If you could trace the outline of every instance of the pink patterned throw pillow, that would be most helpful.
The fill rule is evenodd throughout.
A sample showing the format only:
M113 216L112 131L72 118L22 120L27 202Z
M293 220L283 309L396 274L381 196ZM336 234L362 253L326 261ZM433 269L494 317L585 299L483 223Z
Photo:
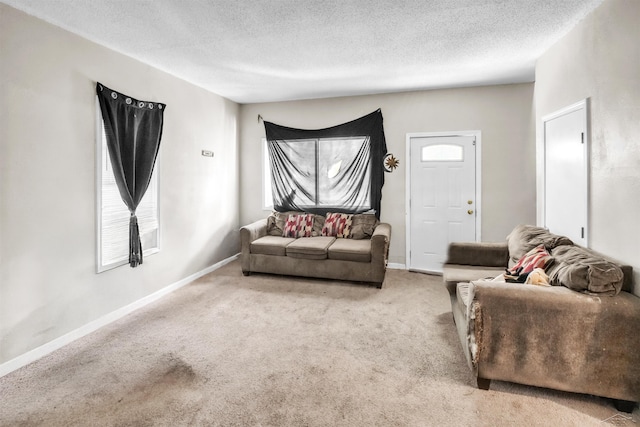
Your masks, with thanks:
M313 228L314 220L314 214L302 214L300 215L289 215L284 225L283 232L283 237L291 237L295 238L306 237L311 237Z
M546 266L552 258L548 251L546 249L544 245L539 245L525 254L513 268L507 270L508 275L523 275L531 273L534 269L539 268L544 270Z
M353 214L331 213L327 213L324 225L322 229L322 236L332 236L340 238L348 238L351 231L352 222Z

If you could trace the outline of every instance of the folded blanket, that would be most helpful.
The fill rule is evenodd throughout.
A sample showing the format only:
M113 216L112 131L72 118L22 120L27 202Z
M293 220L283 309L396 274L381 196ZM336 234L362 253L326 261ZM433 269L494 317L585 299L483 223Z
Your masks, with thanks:
M577 291L592 294L608 295L613 296L619 293L623 284L623 272L619 266L579 246L560 246L552 250L552 255L555 261L553 265L548 269L551 284L557 286L561 285Z

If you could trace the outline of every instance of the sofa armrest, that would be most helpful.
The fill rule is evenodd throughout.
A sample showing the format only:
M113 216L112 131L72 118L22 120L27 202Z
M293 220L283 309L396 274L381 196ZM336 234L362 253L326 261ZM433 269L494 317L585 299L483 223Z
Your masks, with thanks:
M507 241L498 243L480 242L453 242L449 244L446 264L474 265L490 267L507 267L509 255Z
M467 310L467 337L473 367L479 377L572 391L632 401L640 401L640 352L627 350L631 348L640 348L640 335L637 330L640 319L640 298L626 292L613 297L607 296L601 297L582 294L561 286L548 287L500 282L472 281L469 287Z
M371 238L372 242L372 259L383 259L385 263L388 256L389 245L391 237L391 225L387 223L379 223L375 229L373 233Z
M373 271L373 281L380 285L384 279L388 257L389 248L391 236L391 225L387 223L379 223L376 228L375 228L371 238L371 260Z
M250 246L253 241L267 234L267 219L265 218L244 226L240 228L241 252L241 264L243 273L248 274L250 273Z

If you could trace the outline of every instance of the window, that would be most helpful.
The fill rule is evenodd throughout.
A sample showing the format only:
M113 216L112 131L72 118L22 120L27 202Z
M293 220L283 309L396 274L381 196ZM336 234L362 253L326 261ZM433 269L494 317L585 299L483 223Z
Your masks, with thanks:
M331 208L344 207L346 203L371 209L371 194L370 142L368 137L352 137L350 138L326 138L280 141L279 148L286 158L286 162L295 165L296 175L295 180L300 188L280 197L291 198L292 203L302 208ZM273 209L273 187L270 158L267 140L262 138L263 166L263 209ZM359 159L366 159L365 164L353 160ZM361 156L363 151L367 152L365 156Z
M128 209L122 200L114 177L108 151L104 127L99 104L96 102L97 115L96 156L96 177L97 249L96 253L98 273L129 263L129 222L130 214ZM159 184L158 176L159 160L156 160L156 165L148 188L136 211L144 257L158 252L160 244L159 209Z
M381 210L382 189L384 182L384 157L387 152L381 109L351 121L321 129L297 129L264 121L271 175L271 190L274 209L280 211L305 211L316 214L324 215L328 212L357 213L373 211L378 218ZM268 185L266 178L263 184Z
M438 144L434 145L430 145L422 148L421 159L423 162L430 161L450 161L461 162L464 160L463 147L458 145L450 144Z

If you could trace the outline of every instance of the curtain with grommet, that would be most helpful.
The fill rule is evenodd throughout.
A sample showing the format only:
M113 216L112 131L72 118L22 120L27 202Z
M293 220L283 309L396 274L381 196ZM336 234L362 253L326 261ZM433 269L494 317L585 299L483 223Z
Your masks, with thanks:
M98 82L95 87L103 119L106 139L112 168L121 198L129 210L130 214L129 229L129 263L131 267L136 267L143 262L143 250L140 239L136 210L149 185L159 150L163 126L163 116L166 104L139 100L128 96L107 87Z

